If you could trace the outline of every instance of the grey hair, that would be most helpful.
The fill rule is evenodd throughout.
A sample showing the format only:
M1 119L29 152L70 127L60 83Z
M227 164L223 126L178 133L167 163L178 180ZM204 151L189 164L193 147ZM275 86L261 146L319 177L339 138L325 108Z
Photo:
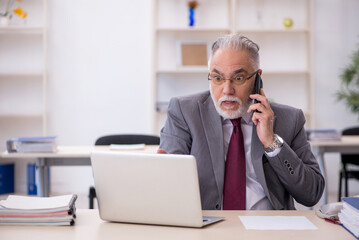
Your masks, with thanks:
M211 51L208 62L208 68L210 68L211 59L214 54L219 48L224 49L232 49L237 51L244 50L248 51L250 55L252 64L257 68L259 68L260 64L259 53L259 46L254 42L248 38L242 35L238 34L229 34L219 38L213 43Z

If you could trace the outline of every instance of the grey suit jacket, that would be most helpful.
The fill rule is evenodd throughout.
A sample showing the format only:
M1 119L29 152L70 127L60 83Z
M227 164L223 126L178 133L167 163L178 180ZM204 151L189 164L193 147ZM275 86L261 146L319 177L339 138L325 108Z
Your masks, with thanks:
M253 128L251 148L252 161L256 175L274 209L295 209L293 199L306 206L312 206L316 204L322 195L325 183L317 162L311 151L304 129L305 118L301 110L274 103L270 103L275 115L274 124L274 132L283 138L284 144L279 154L274 157L267 157L264 152L264 148L257 135L255 125ZM220 209L222 201L225 170L225 162L224 143L222 125L222 119L216 110L209 91L193 95L171 99L169 105L166 124L161 131L161 140L160 147L170 153L179 154L190 154L196 156L198 171L202 206L204 210Z

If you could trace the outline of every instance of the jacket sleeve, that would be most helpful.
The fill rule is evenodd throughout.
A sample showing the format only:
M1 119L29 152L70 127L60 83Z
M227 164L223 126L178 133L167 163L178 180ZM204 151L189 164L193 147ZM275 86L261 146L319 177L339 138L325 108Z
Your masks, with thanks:
M295 116L295 127L285 127L281 126L282 131L276 133L284 139L284 144L280 152L274 157L267 157L269 163L284 187L297 202L307 206L314 206L320 199L324 190L325 182L320 170L319 166L311 150L310 144L307 140L304 128L305 119L302 111L297 109ZM286 122L282 123L280 123L286 125Z
M160 136L160 148L165 150L169 153L176 154L190 154L191 148L191 144L192 140L189 128L183 116L182 111L179 100L176 98L172 98L170 101L167 113L167 119L165 124L161 131Z

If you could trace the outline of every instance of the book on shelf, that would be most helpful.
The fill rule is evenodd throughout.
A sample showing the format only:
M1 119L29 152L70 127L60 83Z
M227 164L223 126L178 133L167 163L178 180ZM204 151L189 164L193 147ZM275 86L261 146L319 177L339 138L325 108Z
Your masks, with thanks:
M338 214L339 219L343 227L347 230L358 239L359 239L359 197L345 197L341 200L343 200L343 207L341 211Z
M77 198L77 194L69 194L71 195L66 195L51 197L35 197L25 196L9 195L7 199L0 201L0 225L66 225L70 226L75 224L76 212L75 203Z
M10 153L16 152L19 153L26 153L45 152L49 152L49 153L58 151L57 150L56 136L47 136L45 137L28 137L12 138L8 140L6 144L7 146L7 151Z
M309 129L311 130L306 130L308 140L315 141L313 140L331 141L337 141L341 139L341 133L338 131L334 129Z

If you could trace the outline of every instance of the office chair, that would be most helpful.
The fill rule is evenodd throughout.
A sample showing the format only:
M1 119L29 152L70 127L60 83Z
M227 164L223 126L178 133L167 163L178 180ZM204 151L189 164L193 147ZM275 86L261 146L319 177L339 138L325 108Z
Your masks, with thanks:
M354 178L355 179L359 180L359 170L352 169L348 169L348 165L354 165L359 166L359 154L341 154L341 161L342 167L340 171L339 180L339 184L338 199L339 203L341 201L342 191L342 179L344 178L345 197L348 197L348 179ZM359 135L359 127L351 127L353 128L348 128L343 130L342 133L343 137L345 135Z
M160 143L160 137L151 135L126 134L122 134L118 135L111 135L103 136L97 139L95 143L95 145L102 145L121 144L141 144L143 143L147 145L159 145ZM96 192L95 187L91 186L89 190L89 208L92 209L94 208L94 200L96 197Z

